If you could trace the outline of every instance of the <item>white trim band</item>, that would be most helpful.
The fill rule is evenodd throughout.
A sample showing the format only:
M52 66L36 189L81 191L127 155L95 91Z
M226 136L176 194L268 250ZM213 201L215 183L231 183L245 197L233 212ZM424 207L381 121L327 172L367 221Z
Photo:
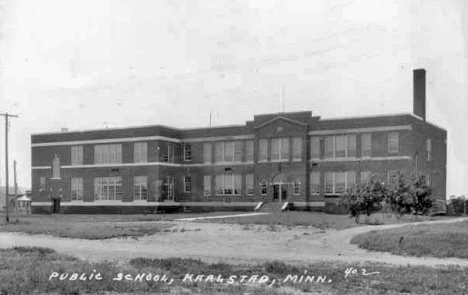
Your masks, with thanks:
M395 156L391 157L375 157L355 158L338 158L312 159L308 161L311 162L315 162L319 163L328 162L344 162L348 161L351 162L378 161L399 160L410 160L414 159L410 156Z
M311 131L307 133L310 135L331 135L340 134L359 133L378 132L395 131L399 131L412 130L412 126L410 125L398 125L400 126L396 126L374 127L363 128L345 129L327 130L323 130Z

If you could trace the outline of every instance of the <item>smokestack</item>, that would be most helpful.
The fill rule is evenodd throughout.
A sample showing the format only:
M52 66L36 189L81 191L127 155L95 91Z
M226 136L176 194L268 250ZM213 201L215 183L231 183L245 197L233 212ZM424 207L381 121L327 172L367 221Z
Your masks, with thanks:
M417 69L413 71L413 112L415 116L421 117L425 122L426 120L426 69Z

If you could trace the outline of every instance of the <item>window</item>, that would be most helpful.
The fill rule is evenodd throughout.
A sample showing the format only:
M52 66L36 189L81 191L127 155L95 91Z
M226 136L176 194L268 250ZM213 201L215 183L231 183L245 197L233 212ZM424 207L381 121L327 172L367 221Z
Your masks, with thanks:
M210 196L211 194L211 175L205 175L204 178L204 196Z
M293 160L301 160L302 158L302 138L298 137L296 137L292 139L293 151Z
M52 178L60 178L60 160L56 154L52 162Z
M350 188L355 184L356 180L356 171L342 171L338 172L325 172L325 194L339 194L345 192L349 188Z
M46 189L46 178L44 177L40 177L40 181L39 188L40 191L45 191Z
M370 180L371 176L371 172L369 171L361 171L360 174L360 181L363 182L368 182Z
M396 185L398 181L398 171L396 170L388 170L387 173L388 179L388 183L391 185Z
M372 134L362 134L361 137L361 157L371 157L372 155L371 135Z
M320 159L320 137L311 137L311 159Z
M242 162L242 158L243 152L242 147L242 141L235 141L234 144L234 162Z
M268 161L268 143L267 139L260 139L259 142L259 161Z
M260 194L262 195L266 195L267 193L267 184L264 180L262 183L261 181L260 188Z
M224 150L223 152L224 143L222 142L216 142L215 145L215 162L220 163L218 162L223 162L223 156Z
M100 178L95 178L94 188L95 194L95 200L121 200L122 196L122 177L102 177Z
M192 150L191 149L191 144L184 144L184 161L191 161Z
M271 141L271 158L270 156L271 161L285 161L289 160L289 138L273 138Z
M83 165L83 146L72 146L71 149L71 165Z
M253 195L254 189L254 175L252 174L247 174L245 175L246 191L246 195Z
M399 151L399 134L396 132L390 132L388 135L388 153L398 153Z
M335 157L337 158L341 158L346 157L347 141L347 137L345 136L336 136L335 139Z
M426 183L429 188L431 185L431 175L428 174L426 178Z
M212 144L210 143L204 143L203 146L203 153L204 163L208 163L208 164L212 162Z
M298 180L297 179L294 183L294 195L298 195L300 194L301 182Z
M71 201L82 201L83 199L83 178L71 178Z
M326 172L324 176L325 190L325 194L330 194L334 193L334 185L333 172Z
M234 142L224 142L224 157L223 162L233 162L234 160Z
M310 175L310 194L319 194L320 192L320 172L312 172Z
M122 153L121 144L114 144L112 145L96 145L94 148L94 163L97 164L117 164L122 163Z
M134 200L147 200L148 196L147 181L147 176L135 176L134 179Z
M174 162L175 160L175 149L176 145L172 142L165 142L163 143L162 144L162 148L160 148L160 157L162 162Z
M216 194L219 195L223 195L224 193L224 177L221 173L221 175L216 175L215 178L215 186Z
M137 163L146 163L147 161L147 143L145 142L137 142L139 143L134 143L134 162Z
M356 157L356 135L354 134L352 135L347 135L347 157Z
M334 156L334 138L336 138L332 136L328 136L326 137L325 138L325 157L328 158L333 158Z
M191 176L185 176L184 179L184 192L186 193L190 193L191 191Z
M242 175L239 174L235 174L229 173L227 174L220 174L215 176L216 194L219 195L239 195L241 194L242 186Z
M427 139L426 142L427 161L430 162L432 161L432 144L431 139Z
M341 193L345 191L346 189L346 172L335 172L334 174L335 192L336 193Z
M253 162L254 160L254 142L253 140L249 140L247 141L246 142L246 159L244 159L248 162Z

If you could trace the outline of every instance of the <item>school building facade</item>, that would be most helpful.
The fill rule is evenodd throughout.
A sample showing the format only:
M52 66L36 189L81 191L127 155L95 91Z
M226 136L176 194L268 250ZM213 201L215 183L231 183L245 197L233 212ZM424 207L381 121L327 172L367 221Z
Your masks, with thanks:
M337 119L323 119L309 111L258 115L243 125L205 128L181 129L158 125L141 127L36 134L32 135L32 174L33 212L92 213L135 213L176 210L186 206L196 206L252 209L259 202L289 202L297 206L321 207L328 203L335 203L342 192L356 183L367 179L373 174L383 175L391 183L399 170L406 174L421 174L426 176L436 198L446 200L446 175L447 131L425 121L425 77L425 70L414 70L414 114L406 114Z

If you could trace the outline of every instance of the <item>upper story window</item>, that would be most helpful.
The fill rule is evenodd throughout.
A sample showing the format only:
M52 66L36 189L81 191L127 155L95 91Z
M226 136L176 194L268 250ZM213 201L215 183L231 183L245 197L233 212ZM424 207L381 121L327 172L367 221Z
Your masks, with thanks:
M242 142L240 141L231 142L233 141L229 142L216 142L215 145L215 162L241 162L242 160Z
M430 162L432 161L432 143L431 139L427 139L426 142L426 149L427 157L427 161Z
M285 161L289 160L289 138L273 138L271 141L271 161Z
M297 161L298 160L302 160L302 138L298 137L296 137L292 139L293 152L292 153L292 159Z
M212 144L210 143L204 143L203 146L203 155L204 163L208 163L208 164L212 162Z
M258 161L268 161L268 140L266 139L260 139L259 142L259 156Z
M160 160L164 162L176 162L180 160L181 156L181 144L172 142L163 142L161 146L158 147L158 151Z
M320 137L311 137L311 159L320 159Z
M191 161L191 159L192 153L191 144L184 144L184 161Z
M361 137L361 157L371 157L372 155L372 138L370 133L366 133L368 134L362 134Z
M96 145L94 148L94 163L97 164L117 164L122 163L122 145L120 144L113 144L111 145Z
M137 163L146 163L147 161L147 143L145 142L136 142L138 143L134 143L134 162Z
M60 178L60 160L56 154L52 162L52 178Z
M388 153L398 153L399 151L399 133L397 132L391 132L389 133L388 134Z
M71 149L71 165L83 165L83 146L72 146Z
M356 137L355 133L350 135L330 136L325 137L325 158L337 158L356 157Z
M249 140L245 142L245 161L248 162L253 162L254 160L254 142L253 140Z

